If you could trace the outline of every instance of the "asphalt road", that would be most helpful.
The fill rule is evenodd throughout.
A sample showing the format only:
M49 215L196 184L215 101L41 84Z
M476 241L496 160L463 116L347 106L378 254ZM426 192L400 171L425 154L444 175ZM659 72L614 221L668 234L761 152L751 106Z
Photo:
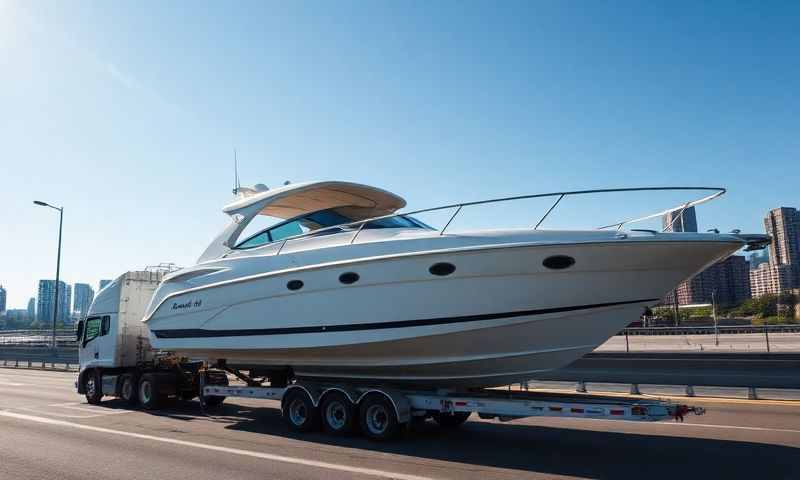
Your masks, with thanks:
M125 410L118 400L109 400L100 406L90 406L74 392L72 373L0 368L0 479L138 479L147 478L228 479L450 478L509 479L530 478L733 478L798 478L800 474L800 402L694 399L690 403L708 408L706 416L688 417L686 423L644 423L617 421L538 418L501 423L473 418L459 430L445 431L429 422L414 429L398 442L377 444L358 437L336 439L320 434L299 435L289 432L280 419L277 402L231 399L210 415L203 414L197 402L177 402L160 413Z

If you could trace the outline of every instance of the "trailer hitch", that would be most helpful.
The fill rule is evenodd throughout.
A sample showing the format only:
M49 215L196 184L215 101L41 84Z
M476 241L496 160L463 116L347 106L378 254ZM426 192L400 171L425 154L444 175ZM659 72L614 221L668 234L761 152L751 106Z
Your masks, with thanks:
M700 416L706 414L706 409L702 407L697 407L685 405L681 404L682 405L675 405L672 410L672 415L675 421L684 422L684 416L690 413Z

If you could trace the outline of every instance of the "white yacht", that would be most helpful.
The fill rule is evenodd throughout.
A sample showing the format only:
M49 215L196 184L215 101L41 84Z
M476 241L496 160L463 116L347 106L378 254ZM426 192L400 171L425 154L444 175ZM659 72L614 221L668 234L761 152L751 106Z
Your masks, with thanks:
M560 368L586 354L634 320L680 282L743 247L761 248L769 241L765 236L709 233L667 233L621 229L626 221L606 229L579 231L540 230L536 228L447 233L448 225L439 231L407 214L396 213L407 204L401 197L378 188L348 182L328 181L293 184L269 190L265 187L239 188L237 200L223 209L233 221L208 247L195 265L167 275L153 297L144 317L153 347L191 357L291 378L321 378L459 388L498 386L535 377L538 373ZM244 239L242 232L258 214L283 220ZM472 204L551 196L557 199L540 223L565 196L599 192L583 191L516 197ZM713 189L715 193L668 211L694 206L723 194L724 189ZM454 218L467 203L427 210L452 209Z

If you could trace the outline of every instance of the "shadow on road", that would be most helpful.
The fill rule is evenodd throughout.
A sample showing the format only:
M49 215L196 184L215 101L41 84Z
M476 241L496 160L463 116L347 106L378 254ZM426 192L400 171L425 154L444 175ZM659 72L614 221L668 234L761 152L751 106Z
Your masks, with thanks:
M800 462L800 448L741 441L596 431L512 423L468 422L456 430L445 430L430 421L415 424L401 440L388 443L377 443L358 436L339 438L320 433L298 434L290 431L282 421L279 409L226 403L217 409L202 412L198 402L178 402L153 414L186 421L200 420L224 423L227 429L300 440L306 442L441 461L458 463L468 470L470 465L501 468L544 474L616 479L667 478L674 480L684 477L729 478L796 478ZM122 408L116 400L103 403L110 408Z

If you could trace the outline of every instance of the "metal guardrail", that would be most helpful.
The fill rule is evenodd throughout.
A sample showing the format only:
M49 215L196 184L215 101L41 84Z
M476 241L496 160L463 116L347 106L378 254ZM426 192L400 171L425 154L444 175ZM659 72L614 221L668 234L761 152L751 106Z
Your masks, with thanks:
M633 327L627 328L616 335L707 335L712 335L717 332L720 334L742 334L763 333L767 331L770 333L800 333L800 324L784 324L782 325L746 325L720 326L716 327L712 326L680 327Z
M41 330L25 329L23 330L0 330L0 348L8 346L29 346L44 347L48 348L52 347L53 334L52 330ZM58 347L66 347L75 345L75 331L71 329L60 329L56 331L56 342Z
M586 392L586 383L631 384L630 394L640 394L639 388L640 384L685 386L687 396L694 396L694 387L736 387L748 389L748 398L758 399L757 388L784 389L800 389L800 354L792 353L649 353L594 353L587 355L565 368L538 375L535 380L543 381L576 382L576 392Z
M749 325L682 327L634 327L624 329L597 349L603 351L614 350L613 342L620 337L624 337L624 352L645 351L675 351L677 346L673 341L670 345L668 337L683 337L685 344L676 350L696 349L703 350L725 350L727 346L732 351L764 351L769 353L775 350L786 352L800 352L800 335L792 335L800 333L800 324L785 324L781 325ZM705 339L713 336L713 339Z

